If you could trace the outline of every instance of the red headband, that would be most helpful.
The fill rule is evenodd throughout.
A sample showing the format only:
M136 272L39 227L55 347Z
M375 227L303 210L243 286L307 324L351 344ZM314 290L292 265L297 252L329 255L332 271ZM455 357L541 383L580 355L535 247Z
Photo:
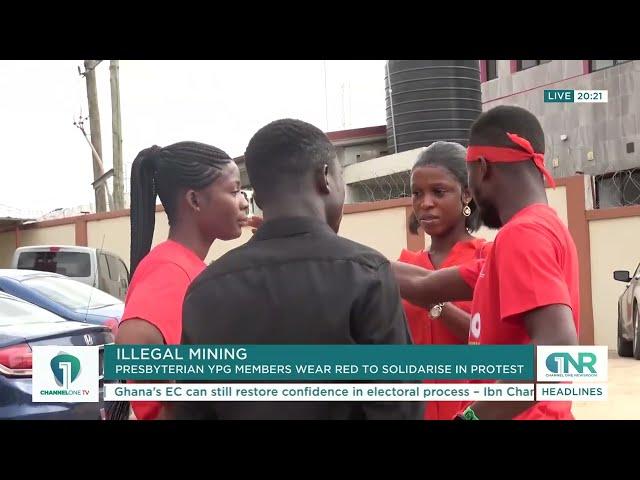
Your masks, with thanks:
M506 133L510 140L524 149L522 150L505 147L499 147L471 145L467 148L467 162L475 161L482 157L489 162L499 163L524 161L532 158L534 163L544 176L551 187L555 188L555 182L549 171L545 168L544 159L544 154L535 152L529 141L515 134Z

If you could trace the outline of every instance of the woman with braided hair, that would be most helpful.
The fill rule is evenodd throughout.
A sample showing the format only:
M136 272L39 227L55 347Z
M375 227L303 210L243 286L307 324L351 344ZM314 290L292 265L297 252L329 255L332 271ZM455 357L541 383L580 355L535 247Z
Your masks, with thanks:
M155 146L141 151L133 162L131 176L131 242L130 259L131 281L125 302L125 308L116 339L117 344L179 344L181 339L183 299L189 285L205 268L204 260L214 240L228 240L240 237L243 226L250 224L247 217L248 204L240 189L240 177L237 165L224 151L212 146L196 142L181 142L163 148ZM160 198L169 222L169 238L156 246L150 251L154 230L156 208L156 194ZM158 417L162 406L159 402L131 402L137 419L153 419Z
M481 225L480 216L469 191L466 164L466 147L456 142L437 141L422 151L411 170L411 182L413 205L413 213L409 229L415 235L419 226L430 238L430 247L416 252L403 248L398 262L414 265L432 271L486 258L492 244L472 235ZM466 344L469 338L471 302L451 302L425 306L413 304L404 298L403 305L414 344L441 345ZM430 401L426 403L424 419L429 420L451 419L465 403L460 401ZM443 383L456 383L450 379Z

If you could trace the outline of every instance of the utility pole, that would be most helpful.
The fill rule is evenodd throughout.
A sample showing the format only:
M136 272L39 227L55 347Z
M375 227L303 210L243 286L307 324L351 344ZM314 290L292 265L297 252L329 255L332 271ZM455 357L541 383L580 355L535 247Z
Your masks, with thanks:
M342 110L342 129L346 129L346 122L345 101L345 83L343 82L341 86L341 90Z
M82 133L93 153L94 159L98 161L100 171L104 171L104 166L99 155L89 138L84 128L84 121L89 119L81 115L74 122L74 124ZM113 176L113 169L111 169L93 182L92 183L95 192L97 192L98 188L103 188L106 193L108 200L108 205L114 205L113 198L108 188L107 180Z
M113 186L114 210L122 210L125 208L124 195L124 176L122 154L122 141L121 118L120 103L119 80L119 60L110 60L110 71L111 102L112 110L112 139L114 182Z
M93 163L94 181L100 178L104 175L101 158L102 156L101 133L96 81L95 76L95 68L101 61L89 60L85 60L84 63L85 70L83 74L86 80L89 114L91 142L93 149ZM106 189L104 184L97 184L95 190L96 213L107 212L106 194Z
M328 115L328 99L327 94L328 96L327 89L327 64L326 60L323 60L324 85L325 107L325 132L329 132Z

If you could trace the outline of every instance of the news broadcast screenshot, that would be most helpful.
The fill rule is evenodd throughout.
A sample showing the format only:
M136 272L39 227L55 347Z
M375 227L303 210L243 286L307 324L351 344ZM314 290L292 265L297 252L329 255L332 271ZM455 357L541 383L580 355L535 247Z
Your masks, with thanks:
M0 61L2 156L0 183L0 420L84 420L114 422L203 420L395 420L399 421L576 420L640 420L640 378L640 60L102 60Z

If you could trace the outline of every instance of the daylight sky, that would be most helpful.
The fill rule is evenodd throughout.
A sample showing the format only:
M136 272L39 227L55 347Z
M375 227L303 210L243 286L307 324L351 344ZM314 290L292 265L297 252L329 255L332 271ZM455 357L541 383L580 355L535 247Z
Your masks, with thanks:
M138 151L154 144L165 145L184 140L202 141L220 147L234 157L242 154L251 135L262 126L275 119L287 117L302 119L328 131L385 124L384 61L246 61L120 61L120 80L124 163L128 169ZM81 113L87 115L86 85L77 72L83 61L0 61L0 129L2 141L2 158L0 174L0 215L11 208L13 213L44 213L59 208L74 207L94 201L91 184L93 177L90 147L72 121ZM109 61L105 60L96 68L105 170L112 167Z

